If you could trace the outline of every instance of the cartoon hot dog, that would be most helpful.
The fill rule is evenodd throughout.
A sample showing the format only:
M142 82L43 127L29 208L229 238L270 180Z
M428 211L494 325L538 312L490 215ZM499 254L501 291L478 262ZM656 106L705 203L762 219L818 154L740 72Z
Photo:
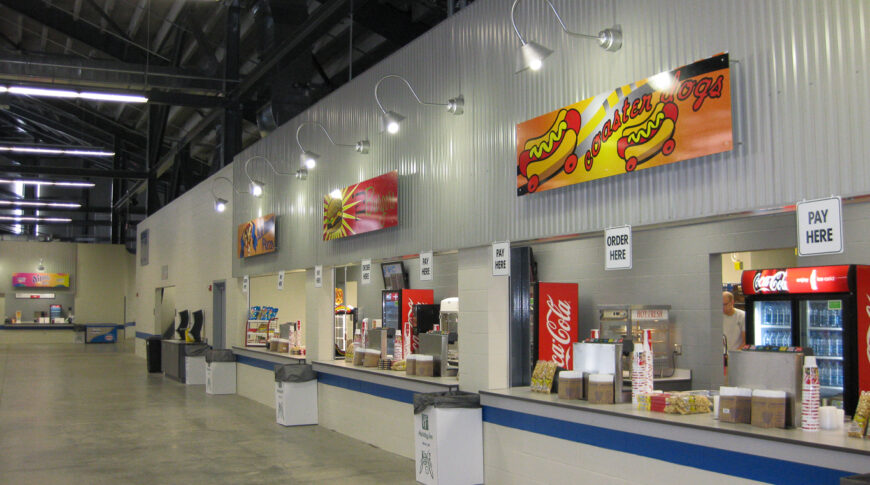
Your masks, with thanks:
M625 161L625 168L627 172L634 171L638 165L648 160L660 152L667 156L673 152L676 143L673 139L679 108L672 102L661 103L660 101L646 118L634 120L630 125L623 128L623 136L617 141L617 155Z
M578 159L574 153L581 124L581 115L576 109L561 109L557 115L553 124L544 135L528 140L524 146L524 150L519 156L518 168L521 174L527 178L527 188L529 192L535 192L541 183L545 181L562 169L567 173L572 173L577 166Z

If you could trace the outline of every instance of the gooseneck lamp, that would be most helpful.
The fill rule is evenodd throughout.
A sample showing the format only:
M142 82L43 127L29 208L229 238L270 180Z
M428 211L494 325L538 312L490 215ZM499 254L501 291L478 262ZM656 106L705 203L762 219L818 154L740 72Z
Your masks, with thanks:
M215 211L221 213L225 211L229 202L227 199L220 197L216 194L215 189L216 184L220 179L228 183L234 192L241 194L242 192L238 191L233 184L231 180L226 177L221 176L215 178L212 183L211 192L214 199L214 205Z
M265 186L263 182L252 178L248 171L249 164L256 159L263 159L275 174L282 175L291 175L290 173L280 172L274 166L265 156L257 155L246 160L244 167L245 174L249 180L249 193L255 197L260 197L264 194Z
M367 154L370 148L370 144L369 140L365 139L358 141L354 144L348 144L336 143L326 129L321 123L307 121L300 124L296 132L296 142L301 151L300 158L300 168L296 173L296 178L304 179L307 174L307 170L313 169L316 165L321 156L316 153L305 149L302 145L300 139L300 133L303 127L309 125L319 127L333 146L348 148L352 149L361 154Z
M518 73L528 69L535 71L539 70L543 64L543 60L553 53L553 51L535 42L527 41L520 32L516 24L516 8L521 0L514 0L511 9L511 22L516 35L522 44L518 52L516 67ZM621 48L623 40L621 28L617 25L600 31L597 36L570 31L567 27L551 0L545 0L552 11L564 32L570 36L593 39L597 40L600 47L613 53Z
M464 111L464 98L461 94L454 98L449 99L446 103L430 102L422 101L407 79L399 75L393 74L389 74L382 77L376 84L374 89L375 95L375 100L381 112L381 131L385 131L391 134L397 134L400 128L400 123L406 118L402 115L395 112L386 110L380 100L379 95L379 88L382 82L389 78L396 78L400 80L407 86L414 98L419 104L429 106L439 106L446 107L448 113L455 115L461 115Z

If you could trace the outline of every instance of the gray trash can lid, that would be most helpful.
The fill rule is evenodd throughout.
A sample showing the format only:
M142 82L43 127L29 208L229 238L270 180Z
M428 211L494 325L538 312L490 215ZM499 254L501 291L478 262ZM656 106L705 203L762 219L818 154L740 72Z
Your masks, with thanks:
M210 349L205 352L205 359L207 363L216 362L233 362L236 360L235 356L231 350L225 349Z
M73 330L76 332L85 332L86 330L86 326L83 324L73 324Z
M152 341L150 342L156 341L160 341L162 340L162 336L158 335L151 335L146 338L146 341Z
M286 364L284 365L275 366L275 382L306 382L316 379L316 375L311 364Z
M481 408L479 394L460 391L446 391L448 392L426 393L418 393L413 395L414 407L414 413L418 414L424 411L427 407L450 408Z

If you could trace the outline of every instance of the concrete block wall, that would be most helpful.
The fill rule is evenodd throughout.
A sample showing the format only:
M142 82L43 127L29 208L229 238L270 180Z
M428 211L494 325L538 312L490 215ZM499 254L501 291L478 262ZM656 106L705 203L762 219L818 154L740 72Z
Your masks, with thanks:
M135 310L136 331L151 334L159 333L160 329L154 318L155 288L174 287L175 309L203 310L205 316L204 337L211 341L213 336L213 323L212 318L213 296L208 286L215 281L226 281L226 342L228 346L243 345L244 329L247 308L246 297L241 291L241 281L231 276L231 271L236 228L232 224L231 210L220 214L214 211L214 197L212 189L216 177L232 178L232 167L226 167L215 175L190 190L174 201L146 219L137 226L137 241L143 230L149 230L149 264L143 267L136 256L136 298L133 306ZM230 188L225 182L218 182L215 189L222 197ZM137 339L136 354L144 358L144 341ZM161 277L163 266L168 266L168 278Z
M459 382L461 390L475 392L481 389L496 389L508 387L508 371L509 278L504 276L492 276L491 253L490 247L464 249L459 252L458 278L460 308L459 321L459 343L460 365Z
M600 485L655 484L670 483L700 483L712 485L738 485L761 483L753 481L679 465L636 455L605 449L484 422L484 445L485 483L496 483L502 485L518 485L572 483L592 483Z

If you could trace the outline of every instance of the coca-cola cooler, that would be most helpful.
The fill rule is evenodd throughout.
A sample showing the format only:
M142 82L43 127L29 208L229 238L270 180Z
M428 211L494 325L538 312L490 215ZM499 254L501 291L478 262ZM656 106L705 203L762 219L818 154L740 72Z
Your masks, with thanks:
M414 318L414 309L417 304L434 304L434 291L430 289L403 289L399 290L382 290L382 318L384 327L396 329L402 336L404 350L403 355L416 351L420 340L415 340L411 322ZM388 349L393 349L394 342L388 342Z
M536 284L539 299L537 324L538 322L538 359L554 362L558 367L572 371L574 367L573 352L573 343L578 341L579 333L578 317L579 309L579 285L575 283L555 283L541 282Z
M746 300L746 344L779 347L802 347L812 349L819 367L822 399L841 400L847 414L854 413L860 391L870 389L870 266L852 265L829 266L749 270L742 273L742 284Z

